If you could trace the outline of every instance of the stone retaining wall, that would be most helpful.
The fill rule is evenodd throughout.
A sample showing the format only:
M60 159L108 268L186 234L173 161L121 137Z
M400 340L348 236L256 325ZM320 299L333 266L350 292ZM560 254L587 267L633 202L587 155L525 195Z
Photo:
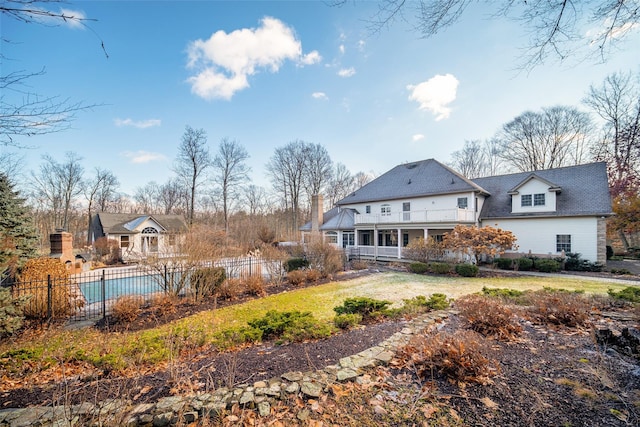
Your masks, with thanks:
M351 381L364 382L366 369L381 364L387 364L393 357L396 351L410 340L413 335L421 332L427 327L448 317L450 312L440 311L425 314L407 323L405 328L377 345L354 355L340 359L338 364L328 366L321 370L308 372L289 372L268 381L258 381L251 385L242 385L232 389L221 388L212 393L199 394L194 396L174 396L162 398L155 403L134 404L127 400L114 399L95 404L86 402L79 405L9 409L0 410L0 427L112 425L143 426L163 427L181 423L188 424L204 417L214 417L221 411L237 404L245 408L255 409L261 417L270 414L272 404L279 400L285 400L297 397L314 399L329 391L329 385L339 382ZM297 417L304 417L304 408Z

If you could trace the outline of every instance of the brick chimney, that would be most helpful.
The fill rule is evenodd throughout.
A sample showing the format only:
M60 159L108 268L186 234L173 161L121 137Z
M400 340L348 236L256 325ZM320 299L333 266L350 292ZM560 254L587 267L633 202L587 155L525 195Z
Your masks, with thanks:
M323 223L323 195L312 195L311 230L314 235L315 234L320 232L320 227Z
M50 234L50 247L51 245L50 257L58 258L64 263L69 262L73 263L74 260L73 249L72 235L67 232L57 232Z

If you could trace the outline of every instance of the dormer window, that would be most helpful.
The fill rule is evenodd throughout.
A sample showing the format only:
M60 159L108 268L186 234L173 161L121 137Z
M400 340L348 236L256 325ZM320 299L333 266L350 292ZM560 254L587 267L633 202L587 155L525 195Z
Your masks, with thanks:
M533 197L534 206L544 206L545 204L545 195L544 193L540 193L538 194L534 194Z
M526 194L528 195L521 195L521 206L524 207L528 207L532 206L532 195L530 194Z

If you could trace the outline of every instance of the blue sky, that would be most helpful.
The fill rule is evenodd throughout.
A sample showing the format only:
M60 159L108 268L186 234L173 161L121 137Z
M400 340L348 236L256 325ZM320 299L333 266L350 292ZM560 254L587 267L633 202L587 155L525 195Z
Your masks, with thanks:
M324 145L334 161L344 163L352 172L371 171L380 174L402 162L433 158L444 162L468 140L489 138L505 123L525 111L559 104L578 105L591 84L599 85L607 74L618 71L639 71L640 37L637 30L604 65L589 61L546 64L525 72L514 70L527 36L515 22L491 19L483 4L473 5L456 25L430 39L422 39L403 21L372 36L365 21L377 10L374 2L349 2L342 7L329 7L325 2L83 1L64 4L64 8L99 21L87 23L90 28L66 25L52 26L25 24L2 17L2 36L14 42L2 46L4 74L16 70L37 71L45 67L46 74L30 79L30 90L44 96L58 96L101 106L79 113L70 130L16 141L36 148L18 151L26 158L25 176L40 164L43 153L62 161L66 150L79 154L88 176L94 167L108 168L120 179L122 191L130 194L151 180L163 184L172 174L171 167L186 126L205 129L212 152L223 137L235 139L248 150L253 183L269 188L264 166L277 148L297 139ZM109 57L101 50L102 39ZM16 151L8 147L0 147L1 151Z

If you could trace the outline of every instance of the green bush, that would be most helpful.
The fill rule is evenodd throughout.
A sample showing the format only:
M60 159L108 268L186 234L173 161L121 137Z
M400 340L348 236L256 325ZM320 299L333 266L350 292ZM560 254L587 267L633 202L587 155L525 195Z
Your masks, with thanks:
M518 268L518 270L523 271L527 271L531 270L534 264L534 262L531 258L525 257L520 257L522 258L518 258L515 262Z
M338 314L352 314L356 313L361 315L363 319L368 319L384 315L387 308L392 302L385 300L378 300L366 297L355 297L353 298L349 298L344 301L342 306L334 307L334 311Z
M212 338L212 342L215 347L221 350L224 350L232 348L248 343L258 342L261 341L263 334L262 330L251 327L241 326L243 327L227 328L215 333Z
M334 325L341 329L349 329L361 323L363 318L361 314L357 313L345 313L341 314L337 314L334 318Z
M581 259L581 253L568 253L564 265L565 270L572 271L582 271L599 272L603 270L604 266L603 264L597 262L593 263L587 260Z
M542 272L551 273L560 271L561 266L559 262L551 259L540 259L535 262L535 267L538 271Z
M615 291L611 289L608 290L608 294L613 298L627 301L635 303L640 303L640 287L627 287L619 291Z
M311 312L289 311L282 311L270 310L262 317L248 322L249 326L262 331L262 337L266 339L273 338L280 338L285 341L290 341L292 342L325 337L331 335L331 330L328 325L319 323L314 317Z
M618 275L631 275L634 273L632 273L627 269L622 268L620 269L613 268L609 271L613 274Z
M191 291L197 301L215 294L218 292L222 284L226 279L226 273L224 267L211 267L209 268L205 268L194 271L190 278L190 283Z
M23 323L24 317L23 310L24 306L30 297L28 296L13 298L9 289L7 288L0 288L0 338L12 334L21 328Z
M429 270L429 266L425 263L421 262L414 262L409 265L409 270L414 273L419 274L423 274Z
M510 258L497 258L494 260L498 268L505 270L508 270L513 269L513 262L514 260Z
M285 270L288 272L305 268L309 266L309 262L306 259L302 258L289 258L285 263Z
M475 265L471 264L457 264L455 267L455 272L459 275L465 277L475 277L477 276L479 272L479 268Z
M499 297L505 297L509 298L518 297L522 296L525 292L517 290L504 288L491 288L483 287L482 294L486 296Z
M429 300L427 300L426 304L430 309L435 310L442 310L447 308L450 306L450 302L447 298L445 294L439 293L435 293L430 296Z
M429 267L430 271L436 274L446 274L450 273L452 268L451 264L442 262L430 262Z

